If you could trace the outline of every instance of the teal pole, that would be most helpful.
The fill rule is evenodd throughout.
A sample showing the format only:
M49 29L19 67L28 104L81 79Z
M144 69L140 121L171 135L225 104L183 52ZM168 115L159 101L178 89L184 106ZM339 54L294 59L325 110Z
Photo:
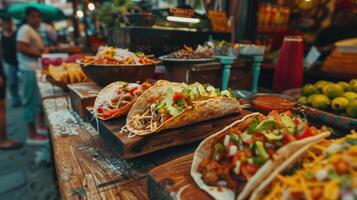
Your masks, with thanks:
M263 56L254 56L253 59L253 75L252 86L251 90L253 93L257 93L258 91L258 84L260 75L261 67L261 63L263 60Z

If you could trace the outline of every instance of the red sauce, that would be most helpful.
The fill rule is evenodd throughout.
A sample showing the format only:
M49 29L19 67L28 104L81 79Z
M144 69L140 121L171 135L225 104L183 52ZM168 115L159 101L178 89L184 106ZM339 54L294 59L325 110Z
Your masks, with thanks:
M295 104L295 102L286 98L281 97L277 96L262 95L262 96L255 96L252 102L254 106L257 111L268 112L269 112L272 110L284 111L289 110L293 108Z

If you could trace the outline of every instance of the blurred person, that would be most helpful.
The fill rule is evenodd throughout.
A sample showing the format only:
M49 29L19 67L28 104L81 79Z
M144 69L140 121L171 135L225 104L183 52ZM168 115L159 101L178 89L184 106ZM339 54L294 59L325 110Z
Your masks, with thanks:
M0 66L0 150L6 150L17 149L22 147L22 143L17 142L10 140L8 140L6 133L6 114L5 116L6 110L5 98L6 92L5 85L5 78L3 73L2 66Z
M315 44L325 57L334 47L334 43L340 40L357 37L357 28L356 17L353 10L354 4L352 0L340 0L335 2L334 10L331 16L331 22L329 26L321 30L317 36Z
M58 44L57 38L58 40L56 29L55 31L54 24L51 22L47 22L49 23L41 23L40 27L39 28L39 32L43 42L46 47L51 47L55 48Z
M14 25L11 18L3 18L2 23L1 41L0 43L1 47L1 52L2 62L7 81L7 85L10 92L11 97L12 101L12 107L17 107L21 106L21 102L20 97L18 91L18 63L16 55L16 32L14 29Z
M19 68L21 73L21 77L24 86L23 91L23 97L24 121L28 124L29 136L27 142L29 144L40 144L48 142L48 138L38 133L36 129L36 119L41 113L41 102L39 90L37 83L36 76L36 71L39 67L39 59L43 53L48 53L48 49L46 49L40 36L38 32L41 22L41 16L40 11L32 7L28 7L25 12L26 18L26 23L21 26L18 31L17 36L17 56L19 63ZM40 127L44 127L43 119L39 117L39 121Z
M283 42L285 36L302 36L302 34L300 31L300 29L302 17L300 13L292 13L289 17L287 28L283 28L279 30L276 31L273 38L271 48L272 51L276 51L279 50Z

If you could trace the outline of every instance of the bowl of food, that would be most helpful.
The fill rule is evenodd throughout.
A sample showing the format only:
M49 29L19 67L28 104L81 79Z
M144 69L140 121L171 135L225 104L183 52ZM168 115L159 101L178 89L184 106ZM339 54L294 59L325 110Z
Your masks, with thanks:
M261 93L253 96L252 100L252 104L257 111L262 111L260 112L268 113L273 110L284 111L291 110L296 105L296 101L292 98L288 96L279 94L269 94Z
M214 53L214 49L207 46L204 46L198 45L196 49L193 48L185 45L180 49L167 55L158 58L164 62L205 62L212 61L214 60L213 55Z
M126 49L123 49L104 46L106 47L99 47L98 52L95 56L89 56L85 57L77 62L80 64L83 71L87 77L98 85L103 87L113 82L118 81L133 82L140 81L144 81L153 77L155 70L155 66L160 62L142 53L134 53Z

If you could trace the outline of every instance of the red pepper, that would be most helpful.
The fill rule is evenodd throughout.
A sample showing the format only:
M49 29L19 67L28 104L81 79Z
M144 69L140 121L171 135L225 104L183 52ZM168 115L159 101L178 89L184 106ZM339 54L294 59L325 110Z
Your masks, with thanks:
M144 83L143 84L142 82L141 87L145 90L151 87L151 84L147 82Z
M241 171L244 176L249 180L255 173L258 169L258 167L254 166L254 165L247 162L245 163L241 166Z
M283 137L283 143L286 144L296 140L295 137L288 132L286 132L288 131L284 132Z
M132 94L138 89L138 87L135 87L131 88L128 92Z
M295 125L301 124L300 123L300 122L298 118L294 118L294 120L293 120Z
M176 102L181 99L185 99L185 95L182 93L178 93L178 92L174 94L173 101Z
M104 109L101 107L100 106L97 110L98 113L103 113Z
M313 134L311 130L310 129L309 127L308 129L307 129L301 134L297 135L296 139L299 140L309 137L313 136Z

